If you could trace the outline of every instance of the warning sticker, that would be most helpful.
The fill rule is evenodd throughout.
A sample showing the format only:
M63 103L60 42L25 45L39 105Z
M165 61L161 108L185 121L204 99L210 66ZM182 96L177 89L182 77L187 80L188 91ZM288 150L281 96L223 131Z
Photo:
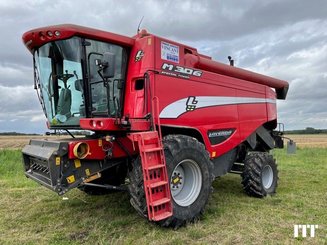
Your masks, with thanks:
M179 63L179 47L175 45L165 42L162 41L161 44L161 59L174 62L177 63Z

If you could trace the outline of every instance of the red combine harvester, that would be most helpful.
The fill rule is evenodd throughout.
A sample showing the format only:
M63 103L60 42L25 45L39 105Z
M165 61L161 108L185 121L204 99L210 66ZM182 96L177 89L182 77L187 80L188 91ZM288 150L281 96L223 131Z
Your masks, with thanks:
M230 172L241 174L244 190L249 196L261 197L275 193L278 178L277 166L269 151L276 147L283 148L282 133L274 130L277 126L276 99L285 99L288 89L287 82L216 62L209 57L198 53L197 49L150 34L143 30L131 38L107 32L74 25L59 25L30 30L23 35L23 42L33 55L34 64L35 86L50 129L67 131L72 129L93 131L92 135L59 140L32 140L23 148L23 157L26 176L61 195L76 187L89 194L101 194L115 190L128 189L131 197L131 204L140 214L162 226L178 227L194 220L202 214L209 197L213 180Z

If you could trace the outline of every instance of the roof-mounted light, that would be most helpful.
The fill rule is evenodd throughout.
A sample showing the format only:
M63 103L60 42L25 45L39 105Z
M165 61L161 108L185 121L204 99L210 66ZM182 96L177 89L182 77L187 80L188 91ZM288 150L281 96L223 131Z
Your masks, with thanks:
M45 35L44 32L40 31L39 34L40 39L43 40L45 39Z

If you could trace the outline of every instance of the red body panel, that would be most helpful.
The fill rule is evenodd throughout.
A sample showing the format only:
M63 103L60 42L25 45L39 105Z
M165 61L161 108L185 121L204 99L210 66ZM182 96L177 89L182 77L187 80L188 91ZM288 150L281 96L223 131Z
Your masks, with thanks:
M87 143L89 146L89 150L90 148L89 154L82 160L102 160L106 158L107 157L106 153L109 149L111 152L109 158L117 158L126 157L127 155L123 148L119 145L123 145L123 146L130 154L134 154L137 153L137 149L134 147L132 142L126 138L120 138L119 141L120 144L117 143L117 141L109 142L103 139L87 139L81 138L83 139L77 139L73 141L69 142L68 157L70 159L77 159L74 154L73 150L76 144L81 143L79 142Z
M36 29L24 34L23 41L30 51L48 42L58 39L64 39L74 36L80 36L118 44L130 48L130 52L124 97L124 104L121 122L128 118L130 128L119 127L113 119L81 119L80 124L81 128L97 131L106 132L123 130L138 131L145 131L150 129L150 122L144 119L145 115L151 113L151 98L157 96L159 103L161 126L179 127L193 129L201 134L206 147L212 156L219 156L240 144L258 128L268 122L275 122L268 125L276 125L277 118L276 103L276 93L271 88L284 90L284 98L288 88L287 82L216 62L207 56L199 54L196 49L165 39L147 33L143 31L131 38L93 29L70 25L61 25ZM225 141L215 144L211 142L208 135L210 131L229 129L231 133ZM45 35L49 29L51 32L60 31L60 36L51 38ZM145 73L149 74L143 86L135 86L145 77ZM115 156L122 156L123 152L118 151ZM95 127L92 120L96 120Z
M80 124L81 128L88 130L99 131L125 131L129 130L134 131L145 131L149 130L150 126L150 122L149 120L141 119L131 119L127 122L131 124L130 125L129 127L124 127L122 122L113 118L87 118L83 119L80 119Z
M207 149L213 155L218 156L230 150L240 144L260 126L269 121L277 121L276 102L276 93L269 87L276 88L281 88L289 85L287 82L240 69L221 64L218 65L220 69L228 68L228 72L220 74L214 73L213 67L216 63L207 57L199 55L195 49L164 39L150 35L140 38L136 38L135 45L132 50L130 59L126 93L125 115L127 114L133 117L142 117L147 112L144 109L144 98L145 90L135 90L135 79L142 77L145 72L154 68L159 74L150 71L150 88L153 96L159 97L161 126L171 126L196 129L202 136ZM193 111L186 111L173 118L162 117L165 108L177 101L187 98L191 96L197 97L230 97L231 100L239 98L246 99L260 99L263 101L250 103L240 103L211 106L200 108ZM210 144L208 136L208 130L231 129L236 129L231 136L225 141L220 144L214 145ZM179 76L184 74L179 74L173 70L169 70L167 74L163 72L163 64L185 67L183 68L198 68L200 63L202 68L207 67L207 70L203 70L195 69L202 72L201 76L188 75L183 77ZM179 56L178 63L169 61L163 60L161 56L162 49L161 42L165 42L179 47ZM135 61L134 57L140 49L145 54L140 61ZM191 64L189 57L198 57L199 62ZM232 76L233 71L237 72ZM150 106L150 100L147 105ZM208 68L210 65L212 69Z
M106 42L113 42L121 45L130 47L134 45L134 39L120 35L112 33L90 28L85 27L76 25L67 24L61 25L50 26L42 28L38 28L24 33L22 38L25 45L32 53L33 49L37 48L49 42L53 41L66 39L75 36L79 36ZM54 34L57 30L60 34L58 37ZM48 35L48 31L52 33L52 36Z
M224 75L242 79L269 86L275 88L281 88L288 87L288 82L274 78L259 74L239 68L231 66L208 59L190 54L185 54L185 65L188 66L195 67L200 69L205 70Z

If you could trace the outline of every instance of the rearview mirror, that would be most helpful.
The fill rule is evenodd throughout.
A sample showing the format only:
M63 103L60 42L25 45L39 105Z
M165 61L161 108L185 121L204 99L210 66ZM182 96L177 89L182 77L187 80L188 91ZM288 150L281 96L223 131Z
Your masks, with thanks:
M102 65L103 63L103 77L106 78L110 78L114 77L115 71L115 54L110 52L105 52L103 56L103 60Z

